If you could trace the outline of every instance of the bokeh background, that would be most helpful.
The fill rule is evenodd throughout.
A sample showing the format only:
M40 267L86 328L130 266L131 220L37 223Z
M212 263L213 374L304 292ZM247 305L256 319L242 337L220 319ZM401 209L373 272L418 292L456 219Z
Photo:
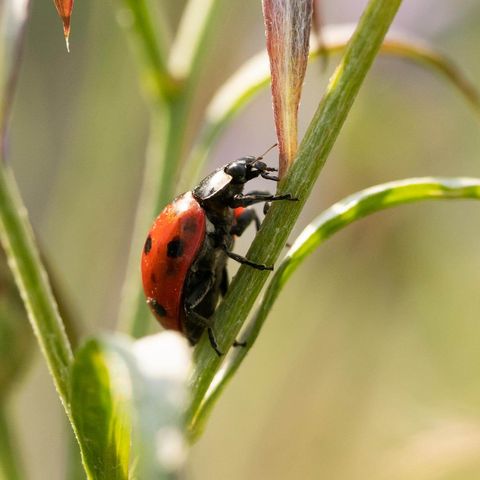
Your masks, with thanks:
M362 479L459 480L480 478L480 248L480 206L472 201L411 205L378 214L348 228L330 240L299 269L277 303L256 346L217 405L203 437L193 448L186 475L193 479ZM59 21L52 4L35 0L33 6L9 138L10 157L36 232L65 298L82 321L85 334L115 328L136 203L140 187L148 129L148 114L137 75L135 56L122 28L121 1L81 0L75 4L70 54L66 53ZM377 183L407 177L429 175L480 176L480 140L478 119L458 93L433 73L400 59L379 58L371 71L297 227L297 233L325 207L351 193ZM68 479L65 463L68 426L39 351L12 399L12 416L19 428L18 443L30 480ZM474 0L406 0L394 25L428 40L451 57L480 89L480 4ZM211 51L200 89L206 99L238 65L265 46L260 1L249 0L231 3ZM223 136L211 157L208 170L239 156L260 153L275 141L269 92L265 91L248 107ZM332 56L325 71L318 62L309 66L300 113L302 132L307 125L338 58ZM324 23L355 22L366 2L357 0L322 0ZM184 2L160 1L167 5L169 23L175 25ZM252 232L238 244L238 251L245 252Z

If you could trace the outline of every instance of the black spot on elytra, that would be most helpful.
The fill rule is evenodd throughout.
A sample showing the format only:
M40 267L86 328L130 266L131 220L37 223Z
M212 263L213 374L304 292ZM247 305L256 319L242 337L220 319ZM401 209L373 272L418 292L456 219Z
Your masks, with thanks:
M167 248L167 256L170 258L177 258L182 256L184 251L184 245L182 240L178 237L176 237L168 243Z
M155 299L150 298L146 301L158 316L163 317L167 316L167 313L164 307L155 300Z
M151 251L152 245L152 240L150 235L149 235L146 240L144 247L144 254L146 255Z
M151 273L150 279L152 283L157 283L157 279L155 275L155 273Z

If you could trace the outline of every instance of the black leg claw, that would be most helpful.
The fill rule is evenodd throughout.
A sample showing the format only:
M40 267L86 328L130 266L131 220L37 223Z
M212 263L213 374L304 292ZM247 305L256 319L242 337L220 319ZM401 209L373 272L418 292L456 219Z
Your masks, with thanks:
M223 356L223 353L220 351L214 335L213 330L211 327L208 327L207 330L210 343L212 347L216 353L219 357Z
M259 270L266 270L273 271L274 267L268 265L255 263L235 253L230 251L224 246L224 250L229 257L234 260L242 264L250 266Z

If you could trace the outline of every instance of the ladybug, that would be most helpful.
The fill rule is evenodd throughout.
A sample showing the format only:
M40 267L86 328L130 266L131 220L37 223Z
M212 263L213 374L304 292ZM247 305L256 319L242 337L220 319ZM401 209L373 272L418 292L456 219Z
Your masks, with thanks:
M270 173L277 171L261 161L263 157L246 156L219 168L205 178L193 189L178 196L159 214L149 232L143 248L141 266L143 286L148 305L157 319L164 328L182 332L192 345L196 344L206 328L212 347L218 355L222 355L215 338L211 320L220 295L224 296L228 287L226 264L228 258L260 270L273 270L271 266L255 263L233 252L234 237L240 236L253 221L259 229L260 224L257 214L251 206L256 203L283 200L297 200L289 194L275 195L260 190L243 194L244 184L259 176L267 180L278 181L278 177Z

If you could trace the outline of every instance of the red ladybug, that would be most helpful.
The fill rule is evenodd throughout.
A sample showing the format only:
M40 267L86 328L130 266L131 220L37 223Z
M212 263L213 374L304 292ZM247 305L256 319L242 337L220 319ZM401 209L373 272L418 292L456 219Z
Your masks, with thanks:
M240 236L253 220L259 229L260 222L251 204L281 200L297 200L288 195L273 195L268 192L258 191L242 194L245 183L259 176L269 180L278 181L278 177L268 173L276 170L261 162L262 157L244 157L219 168L202 180L194 189L179 196L162 211L155 221L147 237L142 254L141 265L143 285L148 304L155 316L164 328L182 332L194 346L206 328L210 342L217 354L221 355L213 332L211 318L214 312L220 295L225 295L228 287L226 264L229 257L239 262L261 270L272 270L273 267L255 263L233 252L234 236Z

